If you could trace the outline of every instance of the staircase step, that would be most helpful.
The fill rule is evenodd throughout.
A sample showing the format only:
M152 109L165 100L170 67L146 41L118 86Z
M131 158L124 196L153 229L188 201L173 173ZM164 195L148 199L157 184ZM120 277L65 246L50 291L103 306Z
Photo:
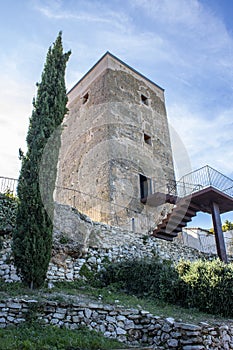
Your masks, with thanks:
M182 208L188 208L196 212L200 211L200 207L192 202L190 198L190 201L189 199L185 199L185 200L182 199L176 203L177 207Z
M200 209L198 206L191 202L191 198L183 200L181 199L176 202L176 205L170 213L160 223L153 232L153 236L159 238L171 241L177 236L179 232L181 232L183 228L187 226L187 223L191 221L192 217L196 216L196 214ZM172 195L166 200L173 200Z
M180 199L175 195L167 194L166 197L166 203L175 204L176 204L176 202Z
M187 226L187 222L185 222L181 221L177 226L176 228L179 229L179 227L182 231L182 228Z
M176 213L180 213L190 217L196 216L196 212L198 211L187 208L187 211L186 208L182 207L176 207L175 209L174 207L174 212Z
M174 236L173 238L173 236L166 235L162 233L160 234L161 233L156 233L152 235L156 238L158 238L163 239L167 241L173 241Z
M169 231L165 229L156 230L158 229L154 230L158 233L159 233L172 236L173 237L177 236L176 232L172 231Z
M182 218L182 216L180 217L172 217L170 215L168 219L168 217L161 223L157 226L156 230L166 229L167 225L172 225L176 228L184 227L188 224L187 223L191 221L191 218L188 216L186 216Z
M176 215L176 213L172 214L174 215L171 215L168 221L174 223L179 223L181 221L187 222L191 221L191 217L186 215L182 217L182 215Z

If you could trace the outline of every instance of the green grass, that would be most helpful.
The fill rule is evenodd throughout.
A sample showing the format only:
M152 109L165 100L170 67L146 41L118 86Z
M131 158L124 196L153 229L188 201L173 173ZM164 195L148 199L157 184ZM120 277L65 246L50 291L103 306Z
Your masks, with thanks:
M133 295L130 295L123 292L119 292L114 286L110 286L102 288L94 288L89 285L79 281L77 282L56 282L53 291L57 293L61 292L67 295L72 296L79 295L80 293L85 295L96 300L99 300L103 303L110 304L114 304L118 306L122 306L128 308L134 308L146 310L153 314L157 316L166 317L172 317L176 320L181 320L184 322L189 322L193 323L204 322L213 323L217 321L222 322L227 321L227 319L220 316L213 315L198 311L197 309L189 309L185 308L158 300L144 297L145 298L140 298Z
M115 340L105 338L95 331L90 331L85 328L81 328L77 330L71 330L64 328L60 328L53 326L43 325L36 322L32 323L26 323L22 324L17 327L9 327L4 329L0 329L0 350L76 350L119 349L125 346Z
M154 299L146 298L147 297L141 298L118 291L114 286L110 286L102 288L95 288L86 283L81 281L69 282L56 282L53 289L49 289L45 287L38 290L30 290L29 288L25 288L22 284L18 282L10 283L0 282L0 298L5 299L11 297L25 297L26 294L29 298L34 298L39 301L47 300L55 300L59 302L72 302L78 299L87 300L98 300L102 303L111 304L128 308L134 308L146 310L157 316L166 317L172 317L176 320L182 320L183 322L196 323L203 321L210 323L227 321L227 319L222 317L201 312L196 309L188 309Z

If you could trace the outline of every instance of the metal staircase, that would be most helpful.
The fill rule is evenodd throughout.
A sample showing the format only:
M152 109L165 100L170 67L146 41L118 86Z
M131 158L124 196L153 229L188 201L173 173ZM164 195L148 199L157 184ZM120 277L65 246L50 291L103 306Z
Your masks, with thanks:
M191 203L187 206L187 203L180 203L179 205L175 206L171 212L163 219L161 223L157 225L156 229L153 232L153 236L163 239L172 241L174 237L176 237L182 230L192 219L196 214L199 211L197 207Z
M157 192L149 196L142 202L152 206L157 206L163 203L169 203L174 205L170 213L157 225L152 234L155 237L171 241L175 238L195 215L200 211L212 214L215 232L218 253L221 260L227 261L226 254L224 251L224 242L222 232L220 214L231 211L233 210L233 180L214 169L209 166L206 166L184 176L172 186L168 184L166 193Z

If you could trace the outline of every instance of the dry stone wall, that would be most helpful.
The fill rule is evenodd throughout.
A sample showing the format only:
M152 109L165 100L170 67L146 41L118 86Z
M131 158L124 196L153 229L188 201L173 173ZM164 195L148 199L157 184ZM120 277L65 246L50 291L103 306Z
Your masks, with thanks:
M66 280L70 281L83 277L80 273L83 266L91 271L100 270L106 262L118 262L127 259L151 257L157 254L163 259L168 259L175 262L181 259L190 260L198 259L202 257L210 258L216 256L203 254L196 250L182 245L178 242L168 242L152 237L133 232L127 231L118 227L114 227L104 224L91 221L88 217L80 213L74 208L64 205L57 205L56 209L54 235L54 240L52 256L47 275L48 280L54 281L59 280ZM3 244L3 248L0 254L0 277L7 282L18 281L19 277L17 276L13 261L11 250L11 240L6 236Z
M4 328L9 325L16 325L27 320L32 315L38 319L48 324L71 329L76 329L81 326L86 326L91 330L95 330L103 333L106 337L115 338L122 342L132 345L149 345L151 349L181 349L185 350L224 349L233 349L233 324L215 325L213 326L203 322L197 325L183 323L172 318L165 318L153 315L147 311L134 309L125 309L119 306L107 305L100 303L88 303L82 302L72 303L48 301L44 302L39 302L36 300L14 299L0 300L0 327Z
M108 262L116 262L128 259L148 257L159 255L162 260L171 260L177 263L180 259L189 260L196 260L201 258L212 259L217 256L213 254L204 254L195 249L182 245L179 240L171 242L166 241L138 233L127 231L118 227L114 227L104 224L91 221L88 217L80 213L75 209L66 205L57 205L56 208L53 251L47 275L48 280L54 281L61 280L71 281L79 278L83 278L81 271L83 266L90 271L98 271ZM17 281L19 278L16 273L11 252L11 240L5 236L2 250L0 253L0 277L7 282ZM230 262L233 257L229 257Z
M173 261L177 261L182 258L192 260L204 257L199 252L185 247L180 247L174 243L170 247L170 243L152 238L136 237L133 243L129 244L125 243L119 246L105 247L100 248L96 247L90 247L84 256L76 257L76 251L72 251L67 244L59 244L59 250L54 251L49 267L47 275L48 280L54 281L63 280L71 281L83 277L79 274L84 265L88 270L93 271L99 270L108 262L116 262L128 259L148 257L152 257L157 253L163 259L172 259ZM0 277L7 282L11 282L20 280L16 273L11 253L11 239L4 240L4 247L0 256ZM117 228L115 232L117 233ZM77 254L79 256L79 251Z
M210 325L204 322L198 325L186 324L171 318L165 318L153 315L144 310L126 309L119 306L105 305L98 303L78 301L76 303L45 301L40 303L36 300L10 299L0 301L0 327L4 328L9 325L18 324L25 321L33 310L37 318L49 324L75 329L84 325L91 329L102 332L105 336L114 338L132 345L147 344L153 349L181 349L185 350L220 349L233 349L233 323ZM94 222L70 207L58 205L57 211L59 215L55 221L53 252L47 276L49 282L60 280L71 281L78 278L83 278L82 268L92 271L100 270L106 262L114 262L137 257L151 257L157 253L162 259L169 259L175 262L181 259L195 260L203 257L211 259L216 256L203 254L196 250L182 245L178 242L167 242L155 238ZM11 251L11 239L5 237L0 255L0 277L7 282L19 281L13 262Z

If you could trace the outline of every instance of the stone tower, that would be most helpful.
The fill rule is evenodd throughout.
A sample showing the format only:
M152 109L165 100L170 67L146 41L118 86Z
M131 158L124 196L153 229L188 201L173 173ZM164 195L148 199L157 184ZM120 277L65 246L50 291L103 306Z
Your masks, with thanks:
M166 213L168 209L166 203L154 208L142 202L142 199L154 192L161 191L166 186L168 182L174 180L174 171L163 89L108 52L83 76L83 77L68 93L68 106L69 112L64 121L57 182L56 200L62 203L72 205L95 221L99 221L137 231L145 232L154 227Z

